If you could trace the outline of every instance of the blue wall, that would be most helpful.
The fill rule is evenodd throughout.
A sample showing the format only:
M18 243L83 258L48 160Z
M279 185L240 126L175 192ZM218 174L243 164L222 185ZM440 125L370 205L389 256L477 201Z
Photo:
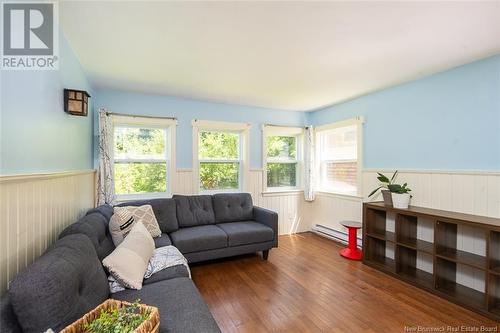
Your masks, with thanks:
M92 94L91 88L78 61L61 32L59 45L60 51L59 57L60 61L58 71L1 71L1 98L0 107L1 135L0 174L6 175L12 174L50 172L89 169L93 168L92 133L92 116L85 117L71 116L64 112L63 103L63 88L74 88L88 91Z
M191 123L192 119L248 123L252 125L250 133L250 168L262 168L262 137L261 124L268 123L292 126L302 126L306 124L306 113L275 110L263 108L198 101L187 99L164 96L133 93L121 91L99 90L96 94L97 98L95 100L96 109L103 107L112 112L138 115L159 116L173 116L178 118L176 145L176 162L177 168L192 168L192 127ZM95 126L94 135L98 134ZM97 111L94 118L97 119Z
M308 118L308 122L315 126L361 115L365 117L364 134L364 167L382 169L419 169L500 171L500 54L492 57L408 83L367 95L311 113Z

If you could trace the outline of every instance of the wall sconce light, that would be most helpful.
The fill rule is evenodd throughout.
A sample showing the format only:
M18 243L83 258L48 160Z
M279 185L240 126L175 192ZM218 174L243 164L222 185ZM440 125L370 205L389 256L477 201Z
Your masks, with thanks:
M88 112L88 97L92 97L85 91L70 89L64 89L64 108L65 112L72 115L83 116L87 116Z

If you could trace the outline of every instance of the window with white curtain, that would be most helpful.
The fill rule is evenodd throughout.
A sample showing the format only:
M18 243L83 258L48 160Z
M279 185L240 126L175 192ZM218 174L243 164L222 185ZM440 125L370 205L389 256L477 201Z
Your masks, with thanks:
M207 121L193 121L193 163L195 171L195 182L199 191L203 193L220 192L230 192L243 191L248 179L248 148L249 124L230 123Z
M362 118L357 118L340 122L318 127L316 130L316 136L317 190L321 192L335 193L349 195L359 195L360 191L361 166L362 122Z
M118 200L158 197L168 197L171 192L172 171L174 166L174 151L175 127L176 121L172 119L137 117L115 116L113 120L113 156L115 193Z

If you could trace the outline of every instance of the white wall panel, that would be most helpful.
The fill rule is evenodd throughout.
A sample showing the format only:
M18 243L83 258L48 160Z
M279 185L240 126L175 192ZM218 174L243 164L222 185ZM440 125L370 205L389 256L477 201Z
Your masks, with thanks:
M9 282L16 274L44 252L46 248L56 240L60 232L68 225L74 222L90 208L94 206L95 185L94 170L79 172L61 173L42 175L10 176L0 177L0 294L5 291Z

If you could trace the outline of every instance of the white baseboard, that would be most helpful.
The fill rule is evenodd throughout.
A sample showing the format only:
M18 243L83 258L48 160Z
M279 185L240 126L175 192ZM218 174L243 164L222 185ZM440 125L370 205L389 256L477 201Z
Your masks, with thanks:
M311 229L311 231L323 237L325 237L336 241L345 244L347 244L348 240L348 235L347 233L338 231L328 227L322 225L316 224ZM362 248L362 238L358 236L357 241L357 246L361 248Z

